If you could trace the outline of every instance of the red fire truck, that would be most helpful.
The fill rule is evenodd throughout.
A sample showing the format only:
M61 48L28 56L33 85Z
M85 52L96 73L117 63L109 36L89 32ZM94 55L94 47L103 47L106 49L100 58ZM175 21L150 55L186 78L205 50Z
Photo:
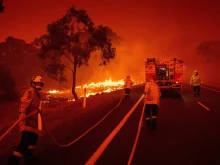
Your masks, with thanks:
M146 63L145 61L145 66L146 80L153 77L159 86L161 90L161 92L166 91L172 91L176 93L181 94L182 89L183 69L183 61L175 58L166 60L164 60L153 58L147 58Z

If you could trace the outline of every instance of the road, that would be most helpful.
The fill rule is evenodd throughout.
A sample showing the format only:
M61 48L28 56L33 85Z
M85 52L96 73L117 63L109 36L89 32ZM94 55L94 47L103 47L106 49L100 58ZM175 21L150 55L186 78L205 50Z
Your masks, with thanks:
M35 153L38 159L34 164L47 165L93 165L128 165L126 164L136 165L220 165L220 160L219 156L220 152L220 113L219 109L220 103L220 92L217 90L212 90L208 88L201 88L201 95L198 99L194 97L190 86L184 84L182 97L174 97L166 95L161 97L161 104L159 113L157 131L150 130L144 125L142 128L140 123L143 106L143 101L141 97L143 93L144 87L139 85L132 90L132 96L130 100L122 100L118 107L114 109L121 97L120 93L112 102L111 106L102 107L102 110L92 113L88 117L81 119L77 126L69 125L72 130L70 134L66 134L67 130L63 129L57 130L56 134L59 141L66 144L78 137L84 132L105 117L106 118L79 140L69 147L59 147L47 137L45 137L39 140Z

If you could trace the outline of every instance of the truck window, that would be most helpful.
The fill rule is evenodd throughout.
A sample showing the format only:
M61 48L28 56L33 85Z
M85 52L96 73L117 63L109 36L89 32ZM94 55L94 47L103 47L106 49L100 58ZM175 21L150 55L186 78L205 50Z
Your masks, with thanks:
M168 80L169 76L168 78L169 75L169 71L168 68L164 67L160 67L158 68L157 69L157 79L160 80Z

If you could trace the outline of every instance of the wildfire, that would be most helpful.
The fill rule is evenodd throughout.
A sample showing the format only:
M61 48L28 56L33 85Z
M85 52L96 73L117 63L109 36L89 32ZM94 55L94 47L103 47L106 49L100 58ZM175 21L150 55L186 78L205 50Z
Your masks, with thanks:
M55 90L49 90L47 93L53 94L60 93L60 94L65 93L63 91Z
M106 80L102 82L95 83L93 82L89 84L85 84L84 87L86 88L90 87L88 88L93 88L96 87L94 88L107 87L122 87L120 86L124 85L124 81L122 80L117 81L113 81L110 79L108 80Z
M74 89L76 89L76 93L77 93L79 97L83 98L84 96L89 97L89 96L98 94L103 93L108 93L113 91L118 90L123 88L124 82L123 80L113 81L112 81L110 77L110 79L100 82L94 83L96 82L88 83L90 84L85 84L81 86L78 86ZM62 99L60 98L65 99L66 97L66 101L75 101L74 99L70 99L71 96L72 98L71 90L61 90L63 91L57 90L50 90L47 92L47 96L48 98L50 97L57 98Z

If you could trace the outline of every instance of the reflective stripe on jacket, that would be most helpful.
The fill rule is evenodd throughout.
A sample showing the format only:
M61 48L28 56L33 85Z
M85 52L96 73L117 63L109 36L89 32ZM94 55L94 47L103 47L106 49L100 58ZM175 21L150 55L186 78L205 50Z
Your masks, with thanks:
M38 115L40 103L40 94L32 87L30 87L23 95L21 98L20 102L19 115L19 119L22 119L19 124L20 126L20 131L28 131L36 133L38 133ZM27 115L34 112L35 110L36 112L36 114L30 117L24 119Z
M199 75L192 75L190 82L190 85L194 86L201 85L201 76Z
M144 103L147 104L154 104L158 105L158 108L160 104L160 100L161 94L159 86L154 82L152 81L149 82L147 82L145 86L145 92L144 90L145 96L145 98Z

